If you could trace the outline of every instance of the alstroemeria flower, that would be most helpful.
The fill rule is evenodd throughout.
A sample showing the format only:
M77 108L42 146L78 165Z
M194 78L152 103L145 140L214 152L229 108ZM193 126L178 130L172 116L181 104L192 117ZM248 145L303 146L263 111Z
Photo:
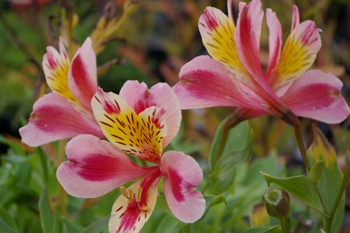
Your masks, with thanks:
M344 120L349 114L349 107L341 94L342 81L330 73L324 73L318 70L308 70L313 63L321 46L320 31L313 21L308 20L300 23L298 8L294 5L291 32L281 51L282 43L282 30L281 25L276 15L271 9L267 9L266 14L267 25L269 29L269 64L264 75L260 62L259 51L259 45L263 13L260 0L253 0L248 5L240 2L237 27L235 27L232 14L231 0L228 0L228 6L229 12L228 16L216 8L207 7L199 22L199 28L204 45L211 56L198 56L183 66L180 72L180 81L173 88L180 100L181 108L186 109L219 106L231 106L240 107L245 114L245 119L267 114L284 118L290 110L298 116L306 117L329 123L338 123Z
M71 64L63 44L63 39L60 37L59 52L51 46L47 47L47 52L43 58L43 67L47 83L52 92L43 96L34 103L33 110L28 124L19 130L23 142L30 146L38 146L50 142L76 136L80 134L92 134L100 137L104 137L102 132L93 115L91 107L91 99L97 90L96 57L91 45L91 39L87 38L83 45L77 51Z
M128 81L122 88L119 95L112 93L106 93L99 89L92 100L92 108L97 121L109 142L101 140L91 135L81 135L74 138L68 143L66 151L68 161L61 164L57 171L57 178L67 192L73 196L87 198L97 197L103 195L120 186L135 179L141 178L126 189L123 185L120 189L122 194L113 205L109 225L109 232L139 232L153 211L157 198L159 180L164 176L164 192L169 208L176 218L187 223L196 221L203 215L205 208L205 201L200 192L195 190L202 179L202 170L196 161L191 157L181 152L173 151L162 152L164 149L176 135L180 126L181 116L180 104L175 94L167 84L158 84L149 89L145 84L134 81ZM141 167L133 164L123 152L155 164L157 166L147 167Z

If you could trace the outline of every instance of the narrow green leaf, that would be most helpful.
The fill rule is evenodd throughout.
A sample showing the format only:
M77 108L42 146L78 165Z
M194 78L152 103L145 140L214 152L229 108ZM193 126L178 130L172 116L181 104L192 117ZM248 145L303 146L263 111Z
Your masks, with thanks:
M281 233L282 231L280 226L278 225L271 227L260 227L248 229L243 232L244 233Z
M309 179L314 183L318 183L317 182L321 177L323 170L325 162L326 161L322 160L313 165L308 175Z
M53 226L52 233L61 233L63 228L63 223L58 209L56 207L54 210L54 221Z
M274 226L262 232L265 233L281 233L282 231L281 227L279 226L281 225L276 225L278 226Z
M271 176L265 173L261 172L261 173L268 184L274 183L278 185L287 192L293 195L300 200L306 204L321 212L322 212L321 204L317 195L317 191L314 184L308 177L304 176L298 176L286 178L280 178Z
M15 222L11 216L9 215L8 211L7 211L3 208L4 207L0 205L0 219L12 229L16 232L19 232L18 228ZM1 230L3 228L1 227L0 227Z
M0 218L0 225L1 233L16 233L16 231L7 224Z
M49 198L46 188L44 187L42 191L42 193L39 200L39 205L40 217L43 233L51 233L53 229L54 220L51 212Z
M81 233L96 233L101 232L104 228L108 226L108 221L109 223L110 216L107 216L107 217L100 219L90 224L85 228L83 230Z
M9 146L9 147L13 149L14 152L20 155L25 155L25 152L23 148L17 143L13 141L11 141L5 138L1 135L0 136L0 144L5 144Z

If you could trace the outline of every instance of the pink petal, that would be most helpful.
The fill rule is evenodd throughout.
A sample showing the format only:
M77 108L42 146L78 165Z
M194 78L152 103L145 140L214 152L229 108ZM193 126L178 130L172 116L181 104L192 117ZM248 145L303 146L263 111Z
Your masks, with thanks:
M230 20L234 23L234 19L232 9L232 0L228 0L227 3L228 15Z
M273 72L269 80L270 85L272 86L275 91L292 82L299 78L305 72L309 69L314 62L317 54L321 46L320 29L316 27L315 22L309 20L305 21L300 24L298 23L299 19L298 15L298 11L295 6L293 9L293 24L295 24L290 35L288 37L283 47L279 61L279 62L276 68Z
M293 12L292 25L292 30L291 28L292 32L300 23L300 19L298 7L294 5L293 8Z
M259 48L263 12L261 8L261 4L260 0L253 0L246 7L245 3L240 3L240 12L238 17L237 24L234 37L236 42L238 56L243 66L247 69L249 73L253 75L255 80L259 80L260 81L264 80L264 76L262 70L260 61Z
M168 130L167 134L164 138L162 143L164 148L168 145L177 134L180 126L181 120L181 110L179 101L177 97L174 92L168 84L164 83L159 83L149 89L147 87L144 83L140 83L137 81L127 81L123 86L120 91L120 96L127 101L127 102L135 111L138 114L143 111L150 106L154 106L159 107L164 109L164 119L167 124Z
M342 82L336 77L330 73L326 74L318 70L310 70L293 83L282 98L285 103L296 115L310 118L332 124L339 123L345 119L349 114L349 107L342 96L341 93Z
M109 222L109 232L113 232L118 233L125 232L136 233L140 231L146 222L147 222L155 207L157 197L159 177L160 173L157 170L142 179L138 180L127 189L124 194L120 195L114 204L113 204L110 221Z
M269 78L272 72L276 67L280 57L282 40L282 28L280 23L276 15L271 9L267 9L266 15L267 23L269 30L270 33L269 38L269 63L265 76L266 79L270 79Z
M76 136L80 134L92 134L100 137L104 137L100 128L96 122L86 117L82 114L74 110L68 101L56 93L50 93L45 95L35 102L31 116L28 124L19 130L23 142L32 147L38 146L50 142Z
M205 201L201 193L194 189L199 185L203 175L202 170L196 161L191 157L181 152L169 151L163 155L161 163L161 170L164 177L164 190L166 199L169 207L174 216L183 222L190 223L197 221L203 214L205 209Z
M87 109L91 109L91 100L97 90L96 56L93 49L91 45L91 39L87 38L83 45L79 48L74 57L71 63L71 66L68 75L68 84L73 94Z
M255 108L260 109L262 107L256 99L249 98L241 89L240 84L236 81L229 70L221 63L212 59L208 56L198 56L183 66L180 71L179 77L180 81L173 88L180 101L181 108L184 109L201 108L219 106L239 106L247 108Z
M85 198L89 198L98 197L108 193L120 186L135 179L144 176L155 168L143 168L133 164L125 154L108 142L100 139L91 135L79 135L71 140L67 145L66 152L68 160L60 165L57 171L57 178L67 193L73 196Z

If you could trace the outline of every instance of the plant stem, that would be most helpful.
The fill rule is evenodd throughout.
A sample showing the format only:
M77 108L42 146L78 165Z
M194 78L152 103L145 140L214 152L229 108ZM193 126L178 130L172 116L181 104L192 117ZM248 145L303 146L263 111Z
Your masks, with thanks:
M344 192L350 176L350 166L349 151L348 154L346 157L346 166L342 180L337 196L330 212L328 218L326 215L325 222L325 230L326 232L330 232L331 227L334 216L337 209L340 201Z
M203 194L209 186L210 183L214 176L212 175L215 173L211 172L211 174L207 180L204 186L201 191Z
M302 158L304 162L305 166L307 170L308 173L311 169L309 161L307 157L306 152L303 141L302 132L300 122L298 118L296 116L295 118L295 124L293 125L294 129L295 136L297 143L298 146L301 153Z
M281 227L283 232L286 233L290 233L288 223L287 217L281 217L283 218L279 218Z

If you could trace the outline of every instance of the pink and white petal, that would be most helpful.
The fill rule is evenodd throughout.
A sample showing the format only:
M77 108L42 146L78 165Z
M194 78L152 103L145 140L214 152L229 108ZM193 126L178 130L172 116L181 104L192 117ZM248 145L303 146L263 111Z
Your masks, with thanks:
M164 120L164 109L152 106L137 115L123 98L118 95L111 92L106 93L100 88L92 100L92 106L95 117L103 132L112 144L129 154L154 163L160 163L160 157L163 151L162 143L162 139L166 136L167 130L166 122Z
M266 14L267 25L269 29L269 62L267 70L265 74L265 78L268 80L269 79L271 74L276 67L278 63L280 57L282 42L282 28L280 23L276 15L271 9L267 9Z
M253 0L247 5L244 3L240 3L240 10L237 22L237 24L234 36L236 42L238 57L242 64L248 72L252 75L251 78L254 77L255 81L261 81L265 82L265 80L262 69L260 61L259 49L261 30L263 15L264 14L261 8L261 0Z
M149 90L144 83L140 83L137 81L127 81L123 86L120 91L120 96L127 101L130 106L134 109L137 114L152 106L155 106L164 109L164 119L167 125L168 129L168 133L164 138L162 143L164 148L168 145L177 134L180 126L181 120L181 110L179 101L177 97L169 85L165 83L159 83L153 86Z
M75 110L68 101L56 93L48 93L34 103L33 110L28 124L19 130L23 142L28 145L34 147L54 141L73 137L82 134L91 134L100 137L104 137L103 133L98 125L95 121L91 120Z
M91 135L79 135L71 140L67 145L66 150L68 161L62 163L57 170L57 179L66 191L69 194L76 197L85 198L92 198L101 196L106 194L120 186L135 179L143 176L155 169L151 167L144 168L133 164L130 160L124 153L108 142L100 139Z
M228 15L229 19L233 22L234 25L234 20L232 8L232 0L228 0L227 3Z
M293 31L300 23L300 17L298 7L294 5L293 8L292 26L291 31Z
M259 102L251 100L242 90L239 83L234 78L232 74L224 65L208 56L198 56L183 66L180 71L179 77L180 81L173 87L173 89L179 100L182 109L187 109L211 107L222 106L236 106L248 108L262 108Z
M316 27L315 22L309 20L296 25L296 26L291 33L287 39L282 51L277 67L272 74L269 82L275 91L284 86L294 81L300 77L303 73L309 69L314 62L317 54L321 46L320 29Z
M191 157L181 152L173 151L168 151L163 155L161 163L161 170L164 177L164 189L166 200L171 211L177 219L183 222L190 223L194 222L201 218L205 210L205 201L201 193L195 190L201 181L203 175L202 170L197 162Z
M128 197L124 196L123 194L119 196L115 203L113 205L111 213L111 217L109 221L109 232L114 232L119 233L123 232L133 233L137 233L141 230L144 225L148 220L154 210L157 198L158 188L158 183L159 179L153 182L147 191L144 201L141 205L135 200L135 196L139 191L146 178L138 180L127 189L127 193L133 196L132 201L130 201L130 196Z
M292 84L283 97L282 100L296 115L313 119L331 124L339 123L347 118L349 114L349 107L341 94L342 82L332 74L323 72L318 70L310 70Z
M91 109L91 100L97 90L97 85L96 60L96 56L92 47L90 38L87 38L81 47L77 51L73 59L72 60L68 75L68 84L73 94L87 109Z
M250 81L250 76L245 69L241 63L238 57L235 39L234 38L235 28L233 20L225 15L223 12L218 9L211 7L207 7L204 12L201 16L198 24L203 43L211 57L216 60L222 62L234 75L234 77L244 83L248 84Z

